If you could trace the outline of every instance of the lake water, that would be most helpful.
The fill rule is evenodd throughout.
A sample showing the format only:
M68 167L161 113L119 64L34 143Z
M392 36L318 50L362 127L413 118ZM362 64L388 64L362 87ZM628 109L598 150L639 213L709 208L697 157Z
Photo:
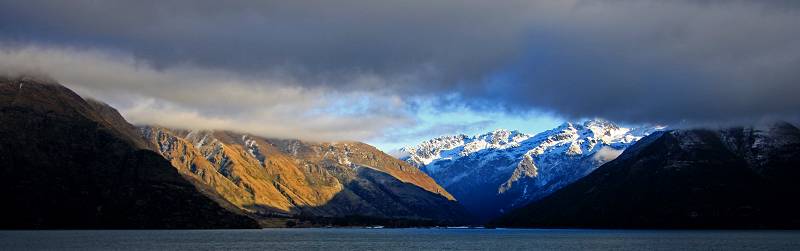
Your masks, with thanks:
M259 230L108 230L86 231L0 231L0 250L165 250L218 250L222 249L287 250L480 250L563 250L588 249L644 250L800 250L800 231L684 231L642 230L572 230L544 229L263 229Z

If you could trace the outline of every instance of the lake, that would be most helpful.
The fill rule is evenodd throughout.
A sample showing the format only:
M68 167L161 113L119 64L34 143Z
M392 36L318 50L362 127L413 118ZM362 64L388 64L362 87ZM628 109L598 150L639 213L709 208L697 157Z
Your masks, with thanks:
M84 230L44 231L0 231L0 250L47 250L51 249L70 250L208 250L232 249L275 250L403 250L545 250L605 249L626 250L800 250L800 231L724 231L712 230L694 231L672 230L594 230L572 229L353 229L334 228L330 229L271 229L249 230Z

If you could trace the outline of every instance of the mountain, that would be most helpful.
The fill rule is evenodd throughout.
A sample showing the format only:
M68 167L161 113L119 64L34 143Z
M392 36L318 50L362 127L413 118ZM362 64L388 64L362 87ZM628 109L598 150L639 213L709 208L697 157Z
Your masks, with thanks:
M136 128L126 122L114 109L99 102L85 100L70 90L50 80L28 77L0 77L0 197L4 198L3 212L0 216L0 228L254 228L259 226L254 220L228 210L199 191L158 154L148 149L148 144L139 137Z
M596 119L578 123L565 123L558 127L532 136L515 131L499 130L476 136L458 135L440 137L426 141L416 146L401 149L397 156L427 173L452 194L474 215L481 221L486 221L512 209L542 198L588 174L601 165L617 156L627 147L646 135L664 127L625 128L603 120Z
M393 218L431 220L445 224L456 223L465 218L465 211L448 192L427 175L411 165L392 157L369 145L358 142L346 142L324 143L295 140L270 139L247 134L223 131L185 130L145 126L140 128L141 135L181 173L199 183L205 184L235 206L252 214L265 217L279 216L288 217L310 216L329 217L365 216L379 218Z
M654 133L631 146L618 158L600 167L589 175L541 200L519 209L495 221L494 224L504 226L630 228L800 228L800 203L797 199L800 193L797 183L800 175L800 129L784 122L766 126L717 130L678 130Z

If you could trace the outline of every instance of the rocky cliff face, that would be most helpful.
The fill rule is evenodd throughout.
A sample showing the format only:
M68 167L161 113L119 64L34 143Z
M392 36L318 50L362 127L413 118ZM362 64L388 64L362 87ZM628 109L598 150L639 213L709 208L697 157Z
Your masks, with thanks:
M679 130L656 133L638 142L627 150L618 158L600 167L589 175L541 200L511 213L494 222L502 226L639 228L800 228L799 204L796 199L800 194L796 181L800 178L800 129L784 122L766 126L717 130Z
M318 143L290 140L269 139L246 134L223 131L178 130L148 126L140 128L140 133L152 147L171 163L180 172L210 187L232 204L255 215L267 216L305 215L335 217L358 215L386 218L428 219L446 222L453 222L465 218L465 212L450 194L427 175L411 165L387 155L373 147L359 142Z
M147 149L147 143L137 136L137 131L112 108L96 101L87 101L68 89L52 81L33 78L14 78L0 77L0 195L4 199L3 212L0 216L0 227L5 228L223 228L230 227L243 228L258 227L252 219L226 210L197 190L157 154Z
M565 123L558 127L533 136L520 133L516 131L498 130L481 135L473 136L460 135L440 137L424 142L417 146L401 149L399 157L429 174L455 196L472 213L482 220L488 220L512 209L542 198L586 175L599 166L617 157L625 148L644 136L663 127L625 128L603 120L590 120L583 123Z

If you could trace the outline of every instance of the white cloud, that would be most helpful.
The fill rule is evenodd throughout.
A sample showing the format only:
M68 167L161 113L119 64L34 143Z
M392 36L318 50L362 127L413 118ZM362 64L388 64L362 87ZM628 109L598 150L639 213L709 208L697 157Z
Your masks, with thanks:
M593 156L594 160L600 163L605 163L615 159L620 155L622 154L623 150L620 150L612 148L607 146L604 146L596 152Z
M222 129L252 133L268 137L295 138L310 140L365 140L382 135L383 131L413 123L406 104L400 97L381 93L358 91L343 92L323 87L305 87L291 83L290 79L265 77L260 79L246 78L227 71L196 67L186 64L159 70L133 56L117 52L57 47L29 46L22 47L2 46L0 50L0 73L36 72L46 74L82 95L98 99L115 106L130 122L137 124L155 124L170 127L206 129ZM367 81L381 81L372 75Z

